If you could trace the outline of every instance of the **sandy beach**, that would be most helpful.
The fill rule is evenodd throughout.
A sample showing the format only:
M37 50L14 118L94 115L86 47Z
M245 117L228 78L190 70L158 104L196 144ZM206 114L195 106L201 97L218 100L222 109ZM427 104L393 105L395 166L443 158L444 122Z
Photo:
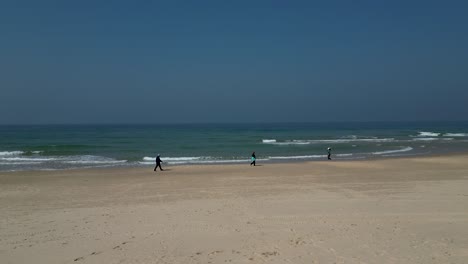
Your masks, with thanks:
M266 164L261 166L237 165L172 166L161 172L153 173L152 168L9 172L0 173L0 263L308 263L468 263L468 155L378 160Z

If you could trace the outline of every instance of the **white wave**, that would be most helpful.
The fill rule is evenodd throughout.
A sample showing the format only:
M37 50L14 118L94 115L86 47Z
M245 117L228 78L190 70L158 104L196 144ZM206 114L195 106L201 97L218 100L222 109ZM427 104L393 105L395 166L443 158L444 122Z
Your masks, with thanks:
M309 159L320 158L324 158L328 156L324 154L325 155L312 155L294 156L272 156L268 158L273 160L277 159L283 160L294 159ZM345 153L341 154L337 154L334 156L342 157L346 157L353 156L353 154L349 153Z
M68 164L113 164L124 163L128 161L126 160L118 160L110 158L99 156L88 155L85 155L81 156L70 156L63 158L62 158L61 162Z
M194 159L190 160L176 160L168 161L167 164L173 165L192 164L207 164L226 163L244 163L249 161L251 159L237 160L229 160L203 159ZM154 165L154 160L153 162L145 161L141 161L137 163L143 165ZM164 158L163 161L164 163Z
M360 142L392 142L396 140L393 138L362 138L360 139L343 139L325 140L311 140L308 142L315 143L341 143Z
M332 139L310 140L296 140L280 142L275 141L267 142L264 139L262 142L267 144L280 145L298 145L319 144L338 144L342 143L363 142L393 142L396 140L393 138L351 138L347 139L341 138L343 139Z
M353 156L353 154L349 153L347 154L336 154L336 156L341 157L346 157Z
M184 161L174 162L169 163L171 164L207 164L226 163L243 163L251 161L248 159L244 159L246 160L201 160L185 162ZM256 159L261 161L263 159Z
M271 143L269 144L278 145L306 145L310 144L310 142L299 140L293 140L293 141L277 142Z
M20 168L25 165L38 166L41 167L37 169L64 169L64 166L69 168L74 167L88 168L97 167L107 167L114 166L118 164L123 164L129 161L125 160L119 160L111 158L100 156L87 155L67 156L33 156L0 156L0 166L16 166Z
M35 154L39 154L45 152L43 151L33 151L30 153Z
M72 164L104 164L121 163L128 162L125 160L115 160L115 159L98 156L85 155L83 156L68 156L46 157L35 157L31 156L21 157L0 157L0 161L2 161L9 164L20 163L33 162L37 163L50 162L54 162Z
M217 164L222 163L220 164L233 163L241 163L250 162L250 159L219 159L212 157L171 157L169 158L162 158L163 162L165 162L170 165L193 164ZM307 159L326 158L326 155L304 155L300 156L271 156L261 159L257 159L257 161L280 160L288 160ZM156 158L150 157L144 157L143 161L139 161L138 164L143 165L154 165L154 159ZM354 154L338 154L335 156L344 157L351 156Z
M468 133L446 133L442 135L445 137L468 137Z
M417 154L413 154L408 153L404 154L394 154L382 155L382 157L405 157L414 156L421 155L421 153ZM427 154L426 152L425 154Z
M273 156L268 158L273 160L278 159L283 160L292 159L305 159L318 158L322 158L327 156L325 155L306 155L302 156Z
M439 138L427 137L429 138L413 138L412 141L432 141L439 140Z
M1 162L0 160L0 165L27 165L42 164L43 162L27 161L10 162Z
M391 150L376 152L372 152L372 154L377 155L389 154L393 153L406 152L413 150L413 148L411 147L406 147L404 148L395 150Z
M262 142L265 143L276 143L277 142L276 139L263 139Z
M23 151L0 151L0 156L15 156L20 155L24 153Z
M161 159L164 163L172 165L183 164L202 164L223 163L231 163L244 162L248 161L248 159L244 160L239 160L235 159L231 160L227 160L219 159L207 156L205 157L162 157ZM155 157L145 157L144 156L143 161L138 162L139 164L146 165L150 165L155 163Z
M128 161L126 160L76 160L72 161L65 161L62 163L73 164L113 164L124 163Z
M422 137L436 137L440 135L442 133L430 132L419 132L419 135L417 136Z
M44 158L26 157L7 157L9 158L2 157L0 160L7 161L50 161L59 160L61 159L53 158Z
M163 157L160 159L164 162L165 161L186 161L197 160L209 158L210 157ZM155 161L156 157L144 157L143 160L146 161Z

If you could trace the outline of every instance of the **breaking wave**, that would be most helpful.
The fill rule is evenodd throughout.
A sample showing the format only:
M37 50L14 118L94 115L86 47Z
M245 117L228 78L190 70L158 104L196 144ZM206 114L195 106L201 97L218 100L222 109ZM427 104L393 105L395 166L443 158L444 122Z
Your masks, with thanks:
M23 151L0 151L0 157L3 156L15 156L20 155L24 153Z
M393 153L406 152L413 150L413 148L411 147L405 147L405 148L394 150L381 151L377 152L372 152L372 154L377 155L389 154Z
M468 137L468 133L446 133L442 135L445 137Z
M366 142L370 143L377 142L395 142L395 138L341 138L339 139L328 139L306 140L294 140L278 141L274 139L262 140L262 143L266 144L279 145L297 145L320 144L339 144L357 142Z
M442 133L430 132L419 132L418 138L419 137L437 137Z

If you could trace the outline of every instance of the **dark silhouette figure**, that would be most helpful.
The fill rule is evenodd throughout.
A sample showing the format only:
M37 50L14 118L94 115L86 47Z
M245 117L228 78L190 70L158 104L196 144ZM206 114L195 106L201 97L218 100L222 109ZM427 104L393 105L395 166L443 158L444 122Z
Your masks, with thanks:
M253 152L251 157L251 161L250 165L252 165L256 166L256 159L255 152Z
M331 150L333 150L329 147L327 150L328 154L328 160L331 160Z
M156 158L156 165L154 169L155 172L158 167L159 167L162 172L163 170L161 166L162 161L163 162L160 158L160 155L158 154Z

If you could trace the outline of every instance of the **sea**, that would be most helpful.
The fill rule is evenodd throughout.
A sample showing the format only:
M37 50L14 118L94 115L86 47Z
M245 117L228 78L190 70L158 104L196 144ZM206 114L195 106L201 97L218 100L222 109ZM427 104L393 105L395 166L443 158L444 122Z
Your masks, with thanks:
M255 151L258 163L316 161L327 159L327 147L332 148L332 160L355 160L397 157L463 153L468 151L468 122L338 122L333 123L265 123L223 124L105 125L0 125L0 171L45 170L61 170L81 168L124 167L154 167L156 155L160 154L164 166L203 164L249 164L251 154Z

